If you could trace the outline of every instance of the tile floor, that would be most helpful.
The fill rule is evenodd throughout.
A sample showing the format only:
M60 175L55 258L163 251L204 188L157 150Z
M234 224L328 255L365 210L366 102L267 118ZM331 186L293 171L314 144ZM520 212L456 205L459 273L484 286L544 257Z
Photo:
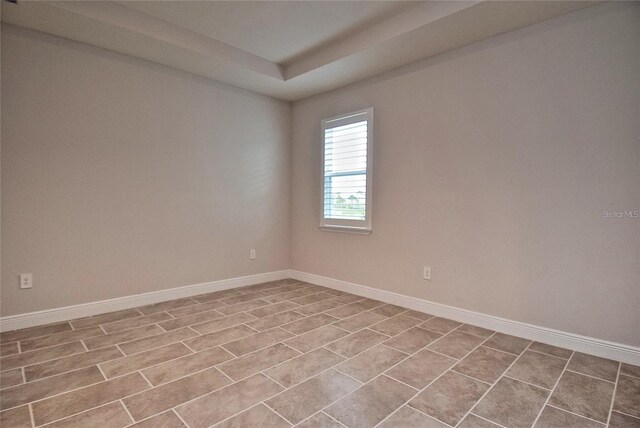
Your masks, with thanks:
M4 427L207 427L416 427L640 427L640 368L498 333L306 283L285 280L218 292L123 311L0 334L0 425Z

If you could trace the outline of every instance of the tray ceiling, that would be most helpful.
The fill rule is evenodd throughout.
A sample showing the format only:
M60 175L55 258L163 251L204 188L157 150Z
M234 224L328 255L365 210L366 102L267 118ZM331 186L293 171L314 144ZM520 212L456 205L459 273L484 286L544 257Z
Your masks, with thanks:
M483 39L599 3L584 1L429 1L417 2L395 1L160 1L63 1L57 2L19 1L18 5L2 2L2 21L148 60L289 101L300 99L345 85Z

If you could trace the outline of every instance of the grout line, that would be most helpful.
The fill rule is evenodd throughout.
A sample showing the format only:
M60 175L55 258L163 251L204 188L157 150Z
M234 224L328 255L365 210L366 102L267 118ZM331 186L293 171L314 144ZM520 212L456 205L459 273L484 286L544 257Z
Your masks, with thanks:
M245 323L238 324L244 326L255 332L254 334L257 333L261 333L261 331L247 325L245 321ZM248 322L252 322L256 320L252 320ZM269 329L265 330L262 331L268 331ZM247 337L249 336L244 336ZM235 339L238 340L240 339Z
M129 410L126 406L122 400L123 399L118 400L118 401L122 406L125 410L125 411L130 418L133 424L137 423L136 422Z
M484 398L506 374L518 361L520 357L531 345L534 341L530 341L527 346L523 350L498 377L482 395L458 422L456 425L457 426L471 413ZM483 342L484 343L490 340L496 333L494 333ZM486 418L482 418L493 423L494 422ZM483 345L481 343L478 347Z
M241 357L237 355L225 347L223 346L227 343L224 344L216 345L218 346L235 357L234 360L235 358L239 358ZM233 342L228 342L228 343L232 343Z
M332 369L349 378L359 383L361 386L367 383L357 379L347 373L344 372L337 367L343 363L341 362L331 367ZM315 376L310 376L312 377L307 378L307 380L309 379ZM349 361L348 359L343 362ZM301 383L303 382L298 382Z
M336 326L335 323L331 323L333 324L327 324L330 325L338 329L343 331L344 332L349 334L347 335L353 334L353 333L343 328ZM344 337L346 337L345 335ZM364 331L364 328L363 329Z
M465 325L466 324L462 324L454 329L444 334L440 332L419 326L428 320L419 319L421 318L412 317L404 314L409 310L407 309L403 312L399 313L373 324L371 324L353 332L347 331L335 325L335 323L354 317L361 315L368 312L372 312L385 304L382 305L363 311L345 318L341 318L336 320L330 324L326 324L308 331L298 334L292 333L295 335L288 339L284 339L277 343L280 343L286 346L283 342L287 340L302 336L308 333L312 332L316 330L330 325L333 327L343 331L347 334L344 336L329 342L323 344L305 352L302 352L296 349L293 350L300 353L299 354L289 359L275 365L269 367L249 376L254 376L260 374L275 382L277 384L284 388L283 390L267 398L260 403L264 404L268 408L272 410L277 414L279 414L264 402L274 397L275 396L283 393L302 383L307 381L312 378L320 375L330 370L334 370L351 379L358 382L359 386L353 391L343 396L326 406L322 409L314 413L302 421L300 421L301 423L314 416L320 414L322 414L335 421L339 424L343 426L344 425L331 416L324 412L327 408L339 401L344 399L350 396L367 384L374 381L378 378L382 376L388 376L395 381L417 390L417 394L412 397L388 415L384 419L379 422L380 425L385 420L386 420L394 414L400 409L408 404L409 401L426 389L435 382L442 376L450 371L456 372L453 368L455 364L450 367L446 370L439 376L423 388L420 390L394 378L386 374L390 370L396 366L402 363L419 352L425 349L429 346L434 343ZM341 340L360 331L367 329L372 331L372 327L376 325L384 322L390 319L399 316L407 316L413 319L419 320L421 322L412 326L401 332L392 336L387 335L383 333L377 332L376 333L382 334L387 337L383 340L386 341L392 337L396 337L414 328L420 328L434 332L440 334L442 336L414 352L410 354L396 349L389 346L381 342L375 343L370 347L362 351L355 355L349 357L338 354L326 348L326 346L330 344ZM330 367L317 374L310 376L291 386L289 388L285 387L277 381L266 374L265 371L274 368L292 361L293 360L301 357L311 352L320 349L318 348L322 348L334 354L339 355L344 358L343 360L338 362ZM344 373L337 368L341 364L347 361L349 361L363 354L369 350L380 345L385 346L385 347L402 353L405 357L400 361L393 366L389 368L375 376L367 382L363 383ZM147 419L149 419L167 411L173 411L176 416L187 426L189 425L180 416L175 409L180 406L184 405L190 402L201 398L207 395L211 394L224 388L231 386L236 383L248 378L248 376L236 382L220 370L218 366L228 362L234 361L234 359L230 359L208 367L196 372L188 374L157 386L158 387L178 380L201 372L212 368L216 368L223 375L229 379L231 383L224 386L215 390L208 392L191 400L179 404L170 409L166 409L159 413L148 417ZM484 397L495 385L498 381L504 377L511 379L513 378L506 376L506 374L511 366L517 361L522 354L528 350L530 350L533 352L540 352L529 349L532 343L531 341L527 346L524 351L519 354L514 354L497 349L486 346L494 350L516 356L516 359L512 363L498 378L489 388L481 398L474 403L472 409L476 407L477 405ZM296 291L300 291L304 290L304 286L296 289L270 295L265 296L260 294L270 289L266 289L262 290L261 289L251 290L250 289L244 290L239 290L240 295L257 294L256 298L252 300L248 300L247 302L251 301L262 298L268 298L279 295L283 296L290 293L295 293ZM104 380L103 382L110 381L110 380L129 375L133 373L139 373L146 382L150 385L151 389L147 389L143 391L138 392L135 394L140 394L155 388L144 375L140 368L139 370L109 379ZM468 333L466 334L471 334L476 337L484 339L485 340L475 347L468 353L460 359L456 359L450 356L445 356L448 358L453 358L457 362L462 360L485 343L496 333L494 331L492 335L486 338ZM337 302L341 305L335 308L331 308L321 312L314 314L309 315L301 314L306 317L309 317L322 314L332 310L336 309L355 303L365 300L366 298L362 297L362 298L356 301L351 302L347 303ZM225 350L238 359L243 357L260 351L277 344L275 343L253 351L248 353L241 356L237 356L221 345L216 345L221 349ZM40 401L44 400L60 395L91 386L92 385L86 385L78 389L68 391L38 400L28 404L31 415L33 425L35 422L30 404ZM124 356L118 358L125 358L129 356L124 354L121 349L119 345L123 343L131 342L137 340L143 339L149 337L158 336L156 335L153 335L135 339L125 342L118 343L113 345L107 345L109 346L113 346L121 352ZM327 301L336 301L333 297L332 298L326 299L316 302L311 303L307 305L300 306L290 310L297 313L296 309L302 308L306 306L313 305ZM570 360L569 358L566 362L565 366L553 389L547 398L547 402L548 402L560 379L564 373ZM144 369L150 368L183 358L190 355L195 355L193 354L189 354L185 356L181 356L171 360L164 361L153 366L145 367ZM219 421L215 424L219 424L240 414L260 404L259 403L254 406L246 408L232 416L222 421ZM60 357L45 361L32 364L33 365L44 363L49 361L53 361L77 355L81 355L82 353L72 354L68 356ZM301 298L312 295L324 293L328 291L325 290L321 291L317 291L302 295L304 296L293 297L293 299ZM220 319L226 317L235 315L243 313L248 315L256 319L262 319L255 316L242 311L237 313L229 315L222 314ZM193 327L202 324L204 324L213 320L208 320L195 325L184 326L194 331L199 335L195 337L201 336L198 332L193 329ZM617 387L617 382L621 373L621 366L618 362L618 371L615 383ZM25 366L21 366L21 370L24 382L26 382ZM269 304L262 307L267 307L272 306L285 301L292 301L290 300L285 300L281 302L268 302ZM171 342L174 343L181 343L194 353L197 353L182 341ZM210 302L199 302L194 299L198 297L195 296L191 299L197 302L192 305L188 306L194 306L198 304L202 304ZM287 331L282 325L273 327L273 330L277 328L284 331ZM53 335L44 335L26 339L24 340L29 340L34 339L40 337L45 337ZM90 352L84 342L80 340L81 344L86 348L86 352ZM95 364L98 368L104 377L104 374L99 364ZM129 396L126 396L114 401L120 401L123 405L125 404L121 401ZM105 334L107 334L102 325L97 325ZM78 413L83 413L90 410L97 408L95 407L90 409L86 409ZM614 388L614 394L612 400L611 406L613 406L613 402L615 399L615 386ZM150 351L154 349L158 349L159 347L155 347L141 352L145 352ZM472 414L470 410L458 423L460 423L468 414ZM20 341L18 341L18 348L21 353L21 346ZM270 316L276 315L286 311L281 311L273 314L269 315ZM215 348L215 346L199 351L200 352ZM475 414L475 416L488 421L489 420ZM431 352L438 353L436 354L445 355L435 351L428 350ZM609 419L611 416L612 410L610 407L609 414ZM473 377L460 373L462 375L474 379ZM563 359L561 357L550 355L555 358ZM75 415L70 415L61 419L65 419ZM41 379L37 379L37 381L49 378L50 376ZM606 380L607 379L594 378L605 381L610 382ZM513 380L520 382L529 383L515 379ZM544 404L540 413L541 413L547 403ZM125 405L126 412L131 416L129 412ZM282 286L283 288L292 284L287 284ZM63 374L68 372L63 372L52 376ZM586 375L580 372L579 374L591 377L595 377ZM537 385L533 385L536 387L546 389ZM427 415L430 418L437 419L430 415ZM281 287L274 287L270 290L276 289ZM480 382L487 383L487 382L477 379ZM165 344L160 347L170 345L172 344ZM415 410L423 414L426 414L416 409ZM72 331L76 329L69 323L72 327ZM537 415L536 422L540 415L540 414ZM139 352L131 355L135 355L141 353ZM296 284L305 284L303 283L293 283ZM231 341L226 343L227 344L235 341ZM244 303L246 302L241 302L237 305ZM432 317L428 319L434 319L433 315ZM339 298L339 296L335 296L335 298ZM539 353L543 354L548 355L542 352ZM235 339L240 340L245 338ZM566 412L566 410L562 409L561 410ZM584 416L578 415L579 416L584 418ZM139 314L141 313L135 309ZM69 370L69 372L76 370ZM284 421L287 419L283 417ZM55 422L51 421L47 423ZM170 313L169 315L173 317ZM144 316L143 314L140 315ZM135 419L134 422L135 425Z
M115 346L123 355L123 356L110 360L109 361L113 361L119 359L128 357L129 355L124 354L124 353L119 346L121 343L117 344L108 346ZM103 376L105 377L105 380L109 380L118 378L132 373L136 371L134 371L132 372L126 373L122 375L116 376L112 378L107 378L103 372ZM266 348L274 345L269 345L265 347L264 347L247 354L240 356L236 356L237 358L241 358L245 356L246 355L253 354L251 353L257 352ZM122 343L126 343L137 340L143 339L149 337L157 336L164 333L157 334L159 335L146 336L142 338L136 339L134 339L130 341L122 342ZM166 361L162 363L159 363L153 366L145 367L145 369L147 368L154 367L161 364L181 358L183 357L180 357L174 358L176 359ZM145 351L140 351L142 352L146 352L155 349L159 349L157 348L153 348ZM71 371L66 371L68 372L60 373L58 375L70 372ZM173 380L177 380L183 378L181 377L181 378L175 379ZM227 349L221 346L224 349L228 351ZM102 325L100 325L98 326L102 328ZM98 367L100 370L102 372L101 368L99 367ZM189 376L187 375L186 375L182 377L184 377ZM293 337L298 336L300 335L296 335ZM229 343L233 342L234 341L230 341ZM232 353L230 353L233 355L236 355ZM42 379L46 379L47 378L42 378ZM277 328L279 327L275 327L273 328ZM298 351L296 350L296 352L300 352ZM130 355L134 355L136 354L132 354ZM105 362L102 363L106 362L108 361L103 361ZM40 380L42 380L41 379L37 379ZM312 331L314 330L309 330ZM75 355L77 354L72 354ZM75 370L70 370L73 371Z
M284 385L283 385L275 379L270 376L266 373L265 372L270 369L274 367L276 366L274 366L272 367L270 367L259 372L256 374L261 374L265 376L269 379L273 381L280 386L286 390L289 388ZM295 359L295 357L284 362L283 363L283 364L292 360L293 359ZM245 379L249 376L246 377L242 379Z
M474 416L478 418L488 422L492 424L494 424L500 427L501 428L508 428L504 426L495 422L480 416L476 414L471 412L469 414ZM533 425L532 426L533 428Z
M201 336L201 334L194 329L192 327L194 326L190 325L188 326L187 327L187 328L194 332L197 336Z
M2 411L13 409L21 406L27 404L33 404L69 393L73 392L89 387L97 385L101 383L109 381L116 378L112 378L110 379L106 379L100 380L91 384L84 385L76 388L60 392L41 398L32 401L28 403L24 403L7 408L3 408ZM4 389L3 392L7 392ZM123 376L118 376L118 378L121 377ZM22 386L21 384L17 386ZM49 423L54 421L50 421ZM122 375L125 376L127 375Z
M314 413L308 417L298 423L301 423L312 417L317 413L322 412L322 411L338 401L350 395L354 392L358 390L368 383L374 380L383 374L382 372L367 382L363 383L347 375L336 369L338 365L355 357L363 354L369 350L381 344L382 343L375 343L370 347L351 357L347 357L325 348L325 346L329 344L340 340L349 336L347 335L330 342L312 349L303 354L309 353L320 348L325 349L344 358L344 360L306 379L295 384L288 388L283 391L277 393L274 396L281 394L302 383L310 379L321 375L331 370L334 370L354 380L360 384L354 391L339 398L323 408ZM265 401L273 397L273 396L262 401L262 403L266 405ZM410 328L397 334L401 334L411 329ZM401 362L406 360L406 358L396 364L400 364ZM274 410L278 415L282 416L278 412ZM287 419L283 417L285 420Z
M98 363L89 364L80 368L76 367L66 371L58 373L56 373L29 381L24 384L40 381L75 371L88 368L94 365L102 364L107 362L114 361L121 358L126 357L123 355L108 360L102 361ZM60 360L70 357L74 357L78 355L82 355L82 353L78 354L73 354L67 357L60 358ZM39 363L35 364L23 367L23 370L30 367L41 364ZM54 362L58 360L50 360L45 363ZM26 370L25 372L25 382L26 380Z
M226 374L220 370L218 366L224 363L230 361L234 360L227 360L221 362L218 364L207 367L184 375L163 383L153 386L152 384L152 388L156 388L161 386L166 385L193 375L198 374L210 369L214 368L233 382L236 382L229 378ZM124 375L117 376L110 379L109 380L120 378L129 375L133 373L140 373L147 382L151 384L141 372L141 370L145 370L163 364L161 363L154 366L146 367L142 369L128 373ZM180 357L175 359L170 361L178 360ZM144 392L143 390L139 392Z
M32 427L35 427L35 418L33 412L32 406L31 403L28 403L28 408L30 416L30 420Z
M478 382L480 382L484 384L489 385L490 388L492 385L491 383L484 380L479 379L467 374L459 372L460 371L455 370L455 366L458 364L455 364L454 366L449 369L451 371L456 374L458 374Z
M233 385L238 382L233 382L233 383L225 385L219 388L210 391L206 393L186 401L178 404L168 409L166 409L159 413L149 416L150 417L156 416L169 410L173 410L182 421L184 421L179 414L175 409L182 406L200 399L211 394L222 390ZM249 409L247 407L241 411L236 413L228 418L224 419L225 421ZM226 376L222 371L215 367L221 373ZM224 421L218 421L214 425L222 422ZM184 422L187 427L189 426L186 422ZM277 393L273 395L279 394L280 392ZM212 368L210 367L204 370Z
M609 427L611 417L615 400L617 391L617 389L620 377L622 364L618 362L618 368L616 376L616 379L610 405L609 408L609 412L607 416L606 426Z
M436 318L437 317L430 314L423 313L423 314L428 315L430 315L430 318L423 319L416 316L413 316L409 314L407 314L407 312L412 313L410 312L414 310L407 309L407 310L401 313L402 314L408 317L419 320L421 321L420 325L421 324L434 318ZM420 311L416 311L414 312L418 312Z
M292 426L297 425L290 421L284 416L279 413L273 408L265 402L267 400L265 400L258 404L261 404L265 406L279 416L288 423ZM233 416L237 416L237 414ZM243 412L238 413L239 414Z
M324 410L339 401L349 396L354 393L360 389L365 385L372 382L381 376L398 365L405 361L412 356L416 354L434 342L432 342L419 349L415 352L411 354L407 355L407 357L375 376L367 382L361 385L352 392L341 397L331 403L320 410L324 413ZM359 355L361 355L371 349L383 343L376 343L370 347L351 357L342 356L346 358L345 362ZM331 343L338 341L344 338L349 336L348 335L343 337L327 343L321 346L325 349L329 350L324 347ZM416 326L412 326L400 332L393 337L400 335L410 330ZM334 368L339 364L337 364L332 367L316 375L318 376L324 373L329 370L333 369L339 371L341 374L342 372ZM388 417L379 422L381 423L389 417L402 406L401 406L393 412L386 416ZM393 381L397 381L397 379L390 377ZM416 390L418 389L414 387L410 387ZM419 389L416 395L420 393ZM307 418L308 419L314 415L312 415ZM442 373L445 374L448 370ZM365 329L364 327L360 332ZM351 376L345 375L349 377ZM434 381L436 380L438 379L434 379ZM409 400L405 401L408 402ZM352 334L354 333L349 333ZM402 383L404 382L399 382Z
M121 342L116 344L112 345L115 346L118 351L122 354L122 357L117 358L124 358L128 356L126 353L124 353L120 347ZM126 343L128 342L124 342L122 343ZM99 347L98 349L100 349Z
M174 413L178 418L185 426L185 427L190 428L190 426L181 416L175 409L175 407L170 409L169 410L169 411ZM158 415L153 415L156 416Z
M142 369L138 369L140 370L135 371L141 375L141 376L147 383L150 387L151 390L152 388L153 390L154 386L148 379L144 374L142 371Z
M263 371L269 370L280 366L286 363L306 355L306 353L303 353L281 341L270 346L281 345L282 345L297 353L295 356L284 361L278 363L267 368L263 369ZM247 355L251 355L249 354L244 354ZM265 349L267 348L263 348L261 349ZM237 358L241 358L243 357L239 357ZM228 361L232 361L234 360L230 360Z
M72 417L77 415L103 406L109 404L143 393L150 391L157 387L154 387L126 395L112 401L88 408L70 415L67 415L61 418L52 421L48 421L47 424L49 424ZM94 386L103 382L107 382L117 378L119 378L139 372L133 372L128 374L108 379L107 381L103 381L88 385L48 397L35 401L30 404L57 396L76 391L90 386ZM225 385L221 387L210 391L185 402L179 404L171 408L165 409L158 413L149 416L149 418L160 414L179 406L198 399L204 396L222 389L230 385ZM209 367L202 370L176 379L170 382L176 381L188 376L199 373L213 367Z
M558 359L564 360L568 360L568 358L565 358L554 355L536 350L532 349L528 349L529 352L533 352L551 357Z
M255 372L238 379L239 380L231 380L235 383L242 381L250 377L254 376L258 374L263 374L271 379L264 371L275 367L288 362L302 355L296 350L288 346L281 342L277 343L269 346L256 351L249 354L246 354L241 357L237 357L236 359L224 361L213 367L215 367L226 375L220 367L226 363L230 363L251 354L259 352L267 348L281 344L289 348L298 353L298 354L292 357L273 366L269 366L261 371ZM287 388L282 385L274 379L273 380L277 383L287 390ZM227 377L231 379L228 375Z
M379 333L384 334L384 333L377 331L379 330L374 330L373 326L374 327L378 325L383 323L388 322L393 319L404 315L400 314L397 314L391 317L388 317L385 319L371 324L361 329L368 328ZM374 308L364 311L352 316L353 317L358 316L365 313L374 313L375 309L379 309L379 306ZM416 327L422 323L418 323L413 325L411 328ZM406 318L410 318L413 320L417 320L417 319L405 316ZM341 320L347 320L352 317L348 317ZM391 337L397 336L397 334L392 336ZM405 330L403 331L409 331L407 330L409 329Z
M254 321L267 319L281 314L285 312L289 312L290 311L295 312L295 310L291 308L283 310L261 317L252 314L248 312L243 312L245 313L252 316L256 317L258 319L254 320L250 321L250 322L254 322ZM254 310L250 310L253 312L253 311L261 309L261 308L258 308ZM277 305L278 304L273 304L269 306L273 306ZM307 316L303 314L299 314L300 315L304 315L305 317ZM266 306L262 308L264 308L269 307L267 306Z
M359 331L361 331L367 329L377 334L382 335L387 337L387 339L390 339L396 336L387 335L389 334L384 333L374 330L367 328L365 328ZM406 329L408 330L404 330L400 333L398 333L398 335L403 333L411 329Z
M598 380L607 382L615 385L616 381L612 381L595 376L584 373L569 369L566 369L566 371L576 374L584 376Z
M420 326L424 323L421 323L414 326L420 328L427 331L439 334L443 337L458 329L460 326L446 332L439 331L437 330L431 329L425 326ZM484 339L483 342L487 340L485 339Z
M628 413L624 412L620 410L612 410L612 412L614 412L619 413L632 418L638 420L638 422L640 422L640 418L638 416L632 415Z
M407 404L441 378L444 374L448 373L455 364L452 364L449 368L445 370L439 375L421 389L418 389L418 392L403 403L403 405ZM479 347L491 337L494 336L493 335L486 339L482 342L477 345L461 358L457 361L461 361L469 355ZM392 412L383 419L375 425L378 426L388 419L399 410L403 406L400 406ZM446 336L446 334L436 340L425 346L419 350L410 355L410 358L416 354L442 338ZM386 373L396 367L399 363L387 369L385 372ZM463 420L467 416L466 414L460 419ZM476 403L480 401L483 398L481 397ZM392 379L396 380L396 379L389 375ZM487 391L491 389L488 387ZM436 419L432 416L429 417Z
M100 407L119 402L123 399L135 394L131 394L131 395L119 398L120 399L115 399L111 401L94 406L69 415L67 415L61 418L45 422L45 423L41 425L36 425L39 427L46 425L48 425L70 418L77 416L83 413L91 411Z
M100 364L99 364L94 365L97 367L102 376L103 376L104 380L108 380L108 378L105 374L104 372L100 366ZM91 367L90 365L89 367Z
M516 359L520 357L529 347L532 342L533 344L532 340L527 346L521 353L517 354L499 349L496 348L488 345L483 345L484 347L497 351L508 354L514 356L516 356Z
M502 375L503 378L507 378L508 379L526 384L536 388L542 389L546 391L550 392L553 390L550 388L544 387L536 384L519 379L509 376L506 373Z
M640 379L640 376L636 376L631 374L626 373L622 373L621 371L620 375L623 376L624 376L636 379Z
M404 351L394 348L391 346L383 342L379 344L385 347L396 352L399 352L406 355L408 357L412 355ZM420 349L422 350L427 346L430 344L430 343L426 345L424 345L426 346Z
M264 405L262 404L264 403L260 402L256 404L249 407L222 420L216 422L212 425L209 425L209 427L214 427L219 426L224 423L237 416L243 413L243 412L247 412L259 406ZM286 422L290 424L290 422L285 419ZM272 409L271 408L265 405L268 409ZM175 413L175 407L173 410ZM275 414L279 416L277 413Z
M119 349L117 350L122 354L114 358L96 363L88 364L80 368L76 367L66 371L58 373L56 373L36 379L29 381L30 382L36 382L45 379L82 369L93 366L99 364L103 364L112 361L118 360L127 356ZM43 363L48 363L53 362L64 359L74 357L101 350L111 347L117 348L117 345L110 345L102 348L92 349L87 352L83 352L76 354L69 355L65 357L60 358L53 360L44 361ZM42 363L37 363L23 367L26 369L30 367L36 366ZM25 374L26 377L26 371Z
M211 366L214 367L224 376L231 381L231 384L228 385L231 385L237 382L233 380L233 379L226 374L226 373L216 366ZM232 360L227 360L230 361L234 361ZM221 362L219 365L222 364Z
M563 369L555 383L552 389L533 422L532 426L535 425L540 418L544 409L548 404L565 372L575 352L572 352L571 356L567 359L563 368Z
M27 327L28 328L10 330L1 332L2 336L6 333L32 329L35 328L49 326L65 324L69 324L71 331L75 330L71 322L76 320L72 320L47 324L39 326ZM0 342L0 345L6 345L10 343L17 342L24 340L28 340L50 336L56 334L65 333L63 332L56 332L52 333L27 337L23 339L13 340L4 342Z
M82 352L78 352L71 354L63 356L59 356L48 360L40 361L33 363L2 370L2 371L6 371L13 370L19 368L31 367L32 366L47 363L68 357L80 355L85 353L88 351L80 351ZM65 344L61 345L55 345L57 346L61 346L66 345L68 344ZM12 354L14 355L9 355L11 356L18 355L20 354ZM72 343L76 343L74 342L69 342ZM33 350L35 351L39 351L37 350ZM34 352L30 351L28 352Z
M506 354L512 357L516 357L516 359L517 359L526 352L529 351L528 347L519 354L516 354L498 349L482 344L481 346L488 349L505 354ZM562 359L565 360L566 362L566 359Z
M462 360L462 358L459 359L435 350L429 348L431 345L441 339L442 338L438 338L424 347L423 346L422 350L426 350L433 353L456 361L456 364ZM463 358L466 357L467 353ZM475 347L474 350L476 349Z
M329 325L343 331L347 334L339 338L319 346L308 351L307 352L313 351L319 348L323 348L340 356L346 359L345 361L349 360L358 356L378 345L383 345L388 339L385 339L385 341L376 343L376 344L362 351L357 354L350 357L340 354L336 351L332 351L325 347L331 344L346 338L363 330L368 329L368 327L366 327L353 333L336 326L333 324L327 324ZM391 338L398 336L412 329L412 327L397 334L396 336L390 337L382 333L377 332L370 330L372 332L386 336L390 339ZM396 350L386 345L384 345L390 348ZM402 352L406 355L408 353ZM397 351L401 352L403 351L395 350ZM410 356L414 354L408 354Z
M218 319L213 319L215 320L206 321L202 323L189 326L189 328L190 328L196 332L199 336L205 336L225 330L231 328L243 325L247 326L242 322L226 327L217 329L218 330L209 331L202 333L198 332L195 328L212 321L216 321ZM241 314L246 314L250 316L253 316L244 312L240 312L232 315L226 316L224 317L227 318ZM251 329L257 332L259 332L257 330L253 329ZM253 320L248 321L251 322L255 320Z
M407 403L403 404L398 410L401 408L406 406L410 409L415 411L427 417L432 420L437 421L437 423L439 423L448 427L452 427L453 428L453 426L438 419L418 409L408 405L408 401Z
M545 408L546 407L550 407L565 413L571 414L580 418L589 420L601 425L606 426L605 423L602 422L580 414L561 408L551 404L546 404Z
M343 424L339 421L330 415L322 411L319 411L310 417L310 418L314 416L316 414L323 414L330 418L332 420L339 424L339 425L343 427L348 428L347 426Z
M302 332L297 334L291 331L286 329L285 326L291 323L287 323L279 326L277 327L293 335L292 339L295 337L299 336L306 333L311 332L327 325L331 325L331 323L322 325L320 326L307 331ZM303 320L304 319L299 319L301 320L293 321L295 322Z
M97 334L98 335L82 338L75 338L61 342L51 345L37 347L27 351L21 351L24 352L30 352L40 350L48 349L53 347L67 344L79 341L83 342L82 344L86 347L85 340L100 337L103 335ZM43 339L52 338L59 335L65 334L64 332L56 334L39 338L37 339ZM95 326L93 327L88 327L87 329L96 328L100 326ZM75 330L78 332L86 329ZM25 340L21 342L27 342L31 340ZM104 332L103 328L100 330ZM21 347L25 345L22 343ZM65 333L71 333L70 331Z
M466 331L461 330L463 326L472 326L474 325L470 324L463 323L463 324L455 329L456 330L460 330L460 332L463 333L472 335L482 339L485 340L493 335L496 331L488 329L484 329L491 333L489 336L483 336Z
M119 346L124 345L141 340L161 336L161 335L166 337L166 335L180 330L186 329L189 327L180 327L180 328L168 331L154 335L138 338L124 342L121 342L114 345L107 345L110 346L115 346L122 352L125 357L127 357L162 348L176 343L180 343L181 341L193 338L198 337L198 335L194 336L168 343L156 345L153 345L153 347L136 352L128 354L126 354ZM96 349L101 349L100 347Z
M190 352L191 350L191 354L187 354L188 357L188 355L192 355L198 352L185 343L184 344L184 340L181 341L177 342L174 343L180 343L186 347ZM171 360L167 360L166 362L173 361ZM205 349L209 349L211 348L207 348ZM181 357L177 357L180 358L182 358ZM136 354L131 354L134 355ZM183 357L185 356L181 356Z
M157 334L162 334L167 333L174 330L168 330L164 327L158 323L159 324L154 324L157 326L162 330L162 332ZM168 322L173 320L168 320L164 322ZM152 337L150 336L149 336L147 337ZM138 340L136 339L135 339L133 340Z
M79 341L82 341L98 337L102 337L101 335L92 336L80 339L76 338L69 340L53 344L53 345L42 346L31 349L27 351L22 350L18 353L12 354L11 355L17 355L20 353L29 352L48 349L53 347L67 344ZM56 336L57 335L52 335L43 337L38 339L43 339ZM21 350L24 345L24 344L20 345ZM21 342L26 342L30 340L25 340ZM93 328L92 326L88 328ZM76 331L81 331L80 329ZM63 332L59 334L64 334ZM86 350L86 344L85 347ZM66 332L69 333L71 332ZM83 344L84 346L84 341Z
M409 387L413 390L418 391L420 391L420 388L410 385L404 382L393 377L389 374L387 374L383 372L375 377L373 380L378 377L380 377L383 375L393 380ZM403 405L407 403L406 401Z

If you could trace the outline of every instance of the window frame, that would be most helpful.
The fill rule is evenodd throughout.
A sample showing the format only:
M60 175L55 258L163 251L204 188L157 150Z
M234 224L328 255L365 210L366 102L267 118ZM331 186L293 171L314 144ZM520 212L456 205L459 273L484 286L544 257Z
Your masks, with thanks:
M373 150L373 132L374 108L368 108L328 118L321 121L321 180L320 221L319 228L324 231L354 233L368 235L372 233L372 189L373 176L372 172L373 160L372 154ZM325 185L327 176L325 174L325 153L326 147L325 134L327 129L343 126L362 121L363 119L367 121L367 158L365 174L366 176L366 193L365 216L364 220L337 219L325 218ZM347 174L336 174L336 176L349 175Z

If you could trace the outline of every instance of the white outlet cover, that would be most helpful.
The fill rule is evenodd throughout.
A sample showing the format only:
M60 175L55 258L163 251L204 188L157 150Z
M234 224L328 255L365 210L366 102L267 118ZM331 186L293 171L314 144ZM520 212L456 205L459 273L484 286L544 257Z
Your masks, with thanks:
M28 273L29 274L20 274L20 288L23 289L28 289L32 288L33 284L33 279L32 274Z

